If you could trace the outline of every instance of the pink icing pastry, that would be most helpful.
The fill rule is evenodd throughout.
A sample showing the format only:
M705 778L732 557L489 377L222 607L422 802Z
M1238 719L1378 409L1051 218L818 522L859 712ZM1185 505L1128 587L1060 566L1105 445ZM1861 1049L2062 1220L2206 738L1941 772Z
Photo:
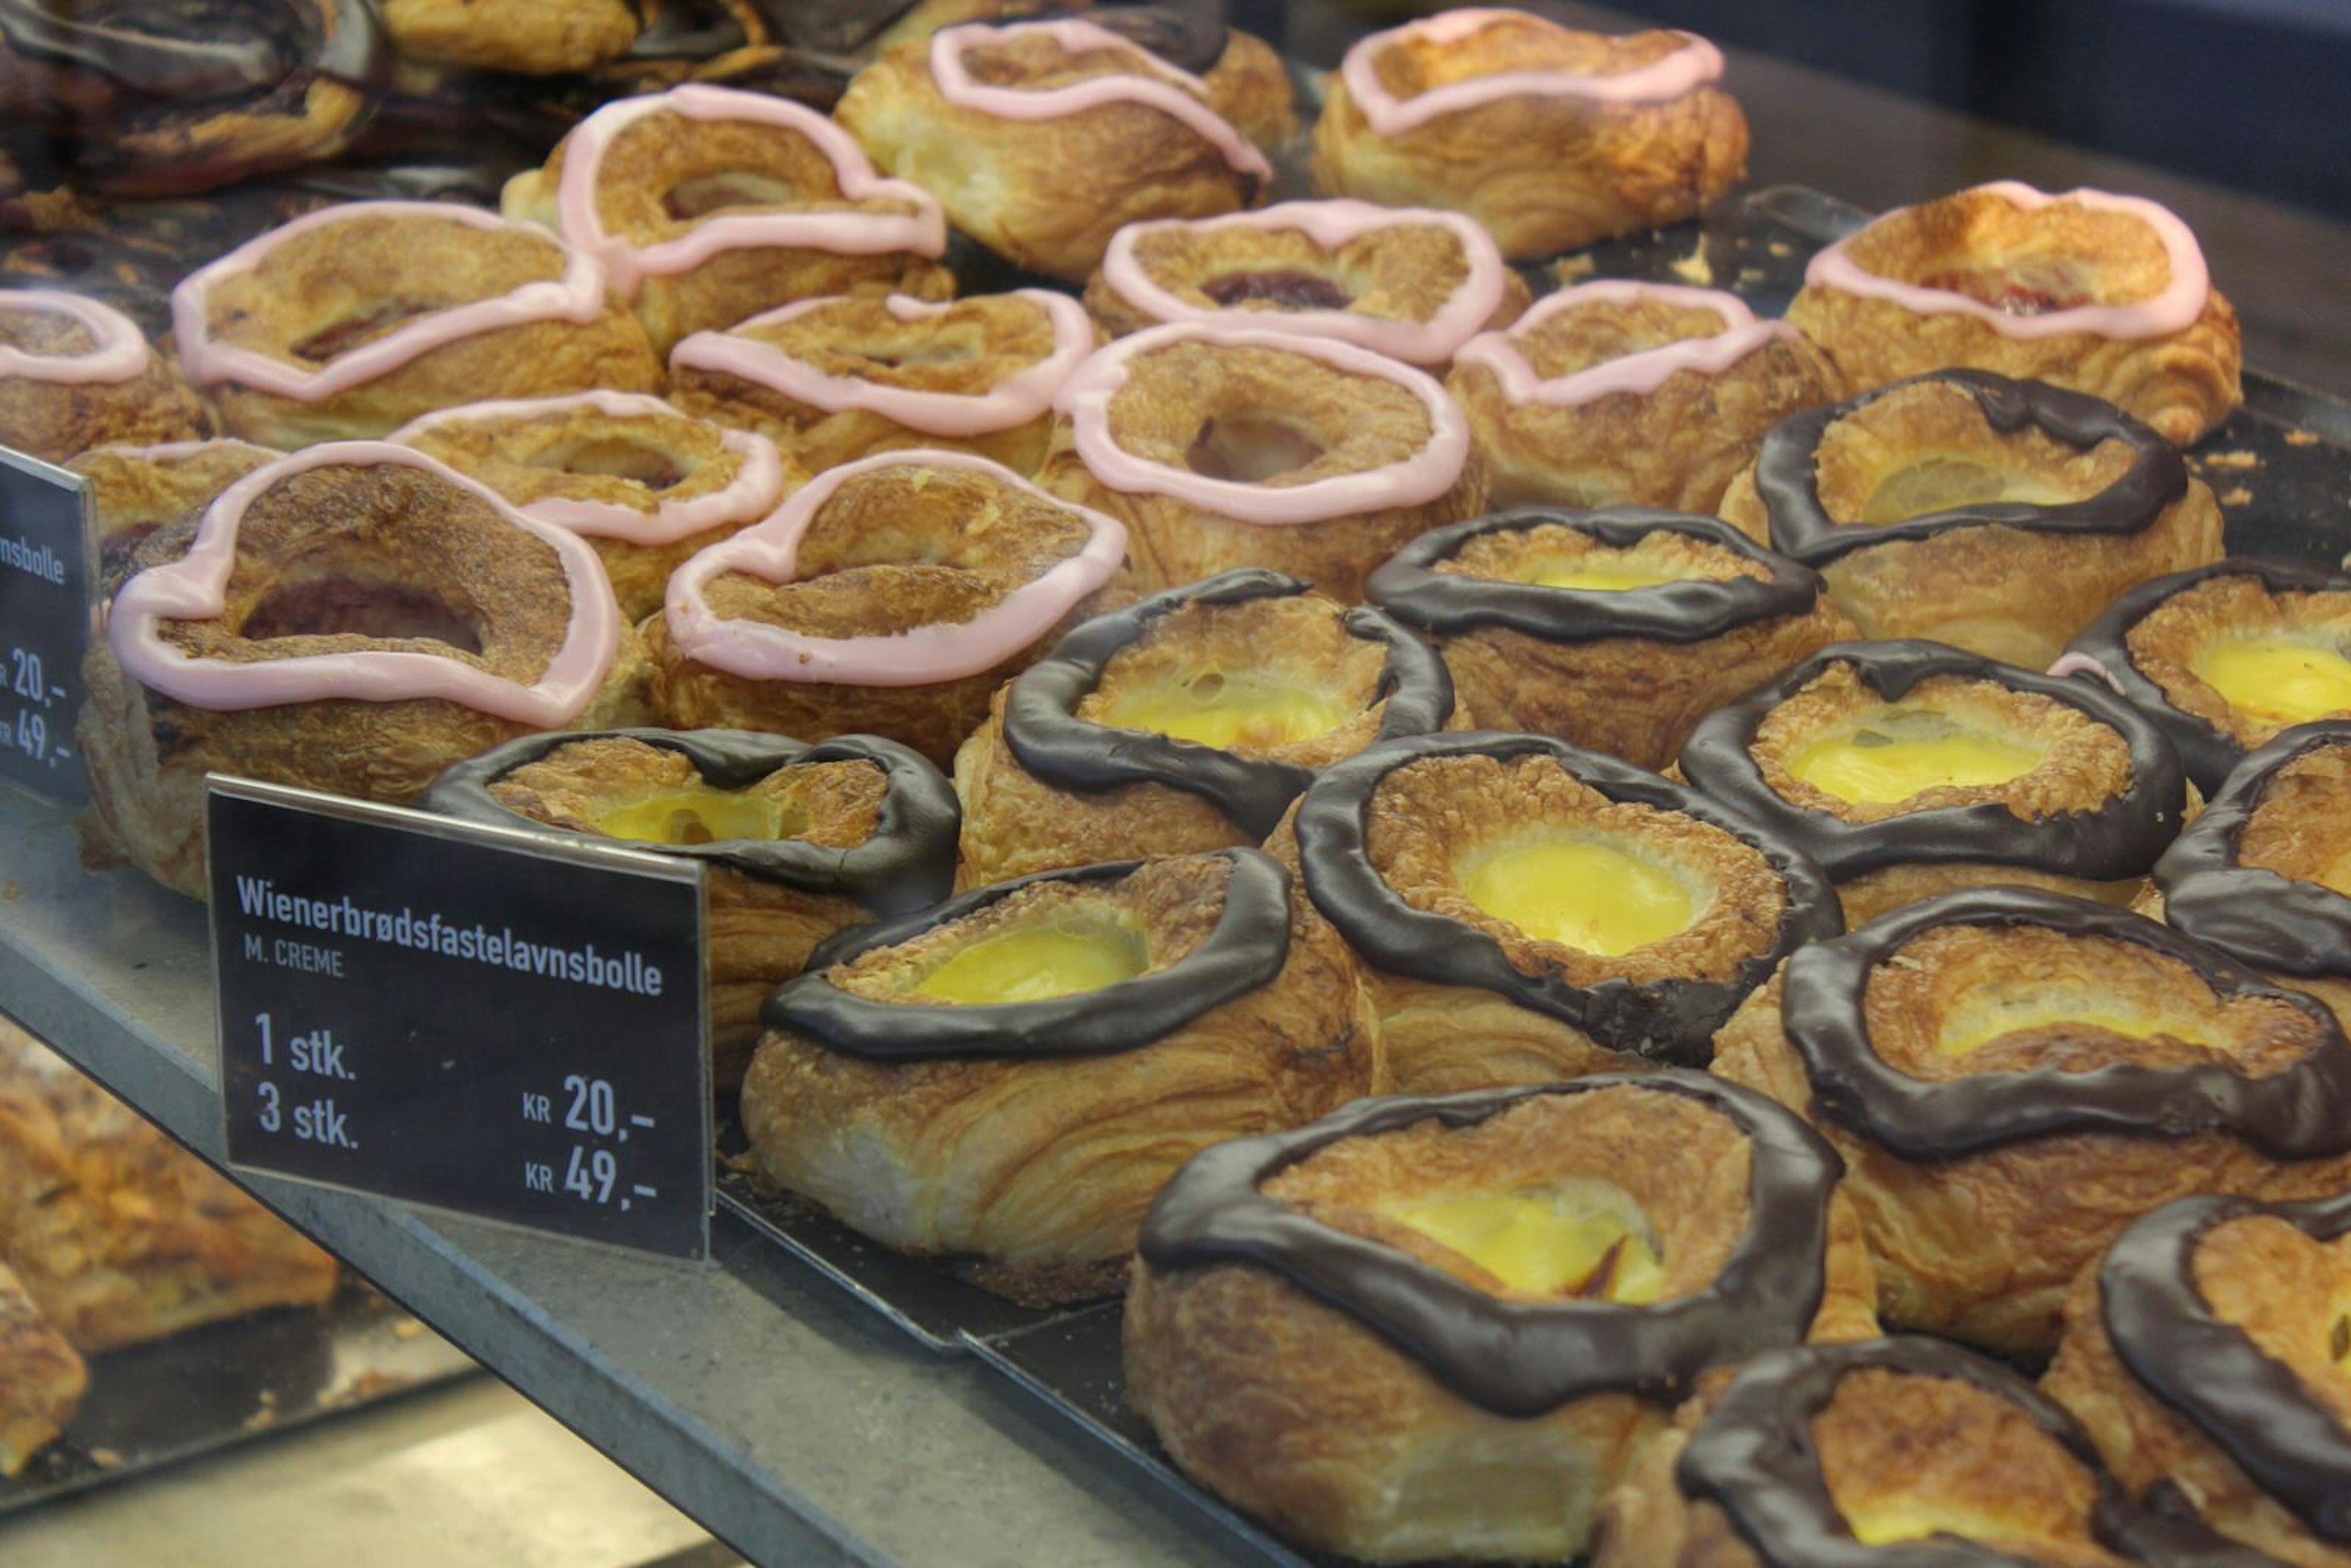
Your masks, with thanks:
M745 678L885 686L918 685L956 679L994 668L1036 641L1108 580L1125 556L1126 531L1115 518L1053 498L998 464L967 454L913 449L883 454L828 470L794 495L771 517L694 556L669 580L665 614L671 638L684 657ZM823 506L850 479L892 466L977 472L1083 517L1090 531L1085 547L967 622L927 625L902 633L832 638L812 636L767 623L719 617L705 597L708 583L727 572L743 572L782 586L794 582L798 547Z
M830 298L803 301L757 316L725 332L706 331L689 336L673 351L671 367L718 372L758 384L802 403L831 413L862 410L929 435L967 439L1019 425L1048 413L1053 394L1094 346L1092 320L1073 298L1040 289L1020 289L1002 298L1021 299L1049 318L1056 343L1052 352L977 395L889 386L851 376L827 375L775 346L743 336L748 329L789 319L841 303ZM883 302L890 314L902 322L935 319L960 308L970 301L931 303L894 294Z
M1119 102L1139 103L1169 115L1215 146L1231 169L1263 181L1271 180L1271 168L1259 150L1207 105L1206 84L1093 22L1073 18L992 26L971 24L946 28L934 35L929 58L932 76L942 99L949 104L1003 120L1030 121L1063 118ZM1152 75L1127 72L1092 78L1060 88L1035 90L983 84L973 80L964 57L970 48L1017 36L1047 36L1070 56L1111 49L1140 57Z
M0 290L0 313L60 315L70 319L89 331L94 346L86 352L72 354L38 353L0 344L0 376L65 385L117 384L142 375L152 357L149 343L136 324L120 312L99 302L59 290Z
M1969 314L2010 339L2027 340L2078 333L2126 340L2161 336L2184 329L2199 318L2210 296L2210 274L2199 244L2184 222L2168 209L2147 199L2085 189L2052 195L2015 181L1999 181L1974 187L2028 213L2057 203L2075 203L2089 209L2128 213L2148 225L2165 249L2169 275L2166 287L2149 298L2124 306L2083 306L2031 315L2012 314L1956 291L1921 287L1869 272L1849 256L1850 237L1819 251L1806 268L1806 287L1833 288L1861 297L1886 300L1917 314Z
M2062 679L2076 675L2090 675L2102 682L2118 695L2127 695L2117 677L2101 663L2089 655L2076 652L2069 652L2063 655L2045 671L2050 677Z
M214 500L185 557L141 572L123 585L107 615L107 635L122 670L141 684L179 702L210 711L237 711L337 699L383 703L420 699L444 700L519 724L555 728L574 719L597 694L619 648L620 617L609 581L593 549L574 535L518 514L493 493L421 453L379 441L317 444L245 476ZM420 468L473 495L509 522L551 546L563 565L572 602L567 639L537 683L526 686L455 659L411 650L381 649L238 663L191 656L162 638L162 622L212 619L223 612L244 513L257 497L287 479L325 466L371 466L389 464Z
M1471 444L1466 418L1437 381L1419 371L1348 343L1215 323L1181 323L1154 328L1114 341L1083 363L1056 396L1056 408L1069 418L1076 455L1094 479L1122 492L1156 494L1226 517L1259 526L1297 526L1368 512L1422 505L1447 492L1458 479ZM1117 444L1109 426L1108 406L1129 379L1131 361L1167 345L1186 341L1266 349L1320 361L1343 371L1392 382L1412 392L1427 412L1432 434L1419 451L1399 463L1285 486L1220 479L1138 457Z
M646 277L687 272L724 251L752 248L804 249L857 256L903 251L934 258L944 254L946 243L946 219L936 200L914 184L881 176L846 130L803 106L768 95L704 84L687 84L663 93L620 100L596 110L569 134L557 195L558 218L565 236L604 264L615 290L632 298ZM622 131L644 116L664 110L694 121L737 120L777 127L800 135L831 164L843 200L892 201L910 205L910 213L888 213L850 209L721 213L697 221L680 237L641 247L606 232L596 202L604 155Z
M678 499L658 498L650 512L619 503L563 495L549 496L517 507L521 513L576 534L615 538L643 546L669 544L712 528L764 516L781 498L785 479L781 457L772 442L756 433L726 430L720 444L738 457L737 473L726 486L704 495ZM424 432L459 423L527 423L590 407L611 418L699 423L665 402L648 395L594 391L550 399L493 401L430 413L387 436L388 442L406 445Z
M1490 319L1503 300L1509 273L1499 249L1483 226L1460 214L1427 209L1396 209L1345 198L1290 204L1202 220L1158 220L1128 225L1114 234L1102 264L1104 283L1134 308L1160 321L1234 321L1272 326L1287 331L1348 342L1411 364L1440 364ZM1314 308L1275 312L1195 306L1161 287L1134 258L1137 240L1154 232L1180 227L1205 234L1234 226L1301 232L1318 247L1331 252L1376 229L1434 225L1456 235L1468 276L1435 312L1424 320L1392 320L1348 309Z
M1465 345L1455 357L1457 366L1482 366L1496 375L1508 400L1516 405L1532 402L1556 407L1575 407L1620 392L1646 397L1677 371L1690 371L1704 376L1717 375L1772 340L1796 339L1796 330L1781 321L1759 321L1742 300L1720 291L1637 281L1609 280L1583 284L1557 292L1535 304L1510 329L1482 333ZM1515 340L1561 312L1584 303L1635 300L1646 297L1678 306L1714 311L1723 322L1722 330L1703 338L1685 340L1619 357L1564 376L1544 381L1525 358Z
M1405 99L1395 97L1381 82L1373 64L1381 51L1409 39L1441 46L1455 43L1503 22L1535 23L1562 32L1568 30L1520 10L1467 7L1367 37L1348 50L1340 70L1350 98L1375 133L1392 137L1410 131L1441 116L1481 107L1508 98L1526 96L1570 99L1605 104L1646 104L1668 101L1721 78L1725 64L1720 51L1708 40L1684 32L1685 46L1637 69L1601 76L1542 69L1510 70L1452 82Z
M507 220L494 213L452 204L384 201L349 204L322 209L270 231L185 277L172 291L172 322L182 363L191 380L201 387L230 382L298 402L316 403L383 377L437 348L486 332L554 319L583 324L596 320L605 308L605 276L594 259L538 227ZM455 223L470 228L523 234L555 247L565 262L561 278L526 283L504 295L433 311L406 321L381 337L353 348L314 368L288 362L259 351L219 341L210 334L207 296L217 282L254 272L287 239L316 229L373 216Z

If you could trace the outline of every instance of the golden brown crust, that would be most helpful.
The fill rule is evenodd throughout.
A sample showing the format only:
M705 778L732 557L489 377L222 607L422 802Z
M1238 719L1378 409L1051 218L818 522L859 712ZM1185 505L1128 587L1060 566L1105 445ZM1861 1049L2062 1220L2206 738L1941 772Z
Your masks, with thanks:
M74 459L68 466L89 480L93 528L101 554L101 593L110 593L119 574L152 533L197 515L237 479L283 455L235 438L182 444L177 451L120 446L96 448Z
M2124 637L2130 662L2177 708L2204 722L2249 751L2274 737L2284 726L2238 708L2196 673L2200 657L2215 643L2226 638L2281 633L2309 637L2320 646L2339 645L2351 634L2351 593L2272 590L2260 577L2225 574L2195 582L2164 599L2131 626ZM2351 711L2345 711L2316 717L2351 717Z
M1465 212L1486 225L1510 257L1531 259L1692 216L1743 178L1749 141L1745 118L1735 99L1708 85L1657 104L1600 105L1564 98L1511 97L1433 120L1394 138L1378 135L1354 101L1343 73L1332 73L1313 136L1312 177L1320 193L1355 195L1388 205L1433 205ZM1488 27L1449 45L1392 39L1373 64L1389 91L1403 95L1506 70L1556 69L1583 74L1611 74L1649 64L1683 46L1682 35L1655 30L1614 37L1573 31L1531 16Z
M38 1451L59 1437L78 1408L88 1384L88 1370L81 1358L43 1313L13 1270L0 1261L0 1478L20 1474Z
M0 376L0 444L60 465L90 448L113 444L140 445L201 438L213 433L212 416L196 394L182 382L172 363L151 350L137 375L126 381L70 383L24 376ZM53 311L9 308L0 295L0 343L38 356L66 356L91 352L98 345L88 326Z
M634 43L640 27L636 9L625 0L381 0L379 11L394 44L403 55L435 64L536 75L580 72L619 57Z

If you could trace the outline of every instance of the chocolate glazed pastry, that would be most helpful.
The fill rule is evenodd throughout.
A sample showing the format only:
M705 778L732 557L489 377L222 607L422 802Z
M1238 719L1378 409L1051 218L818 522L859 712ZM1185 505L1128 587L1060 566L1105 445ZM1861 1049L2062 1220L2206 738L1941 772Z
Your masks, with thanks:
M2234 558L2158 580L2125 594L2074 641L2055 673L2096 675L2162 727L2200 789L2215 791L2245 754L2290 725L2351 715L2351 577L2297 563Z
M1195 1157L1163 1191L1146 1223L1123 1329L1131 1396L1186 1473L1306 1545L1374 1561L1552 1561L1582 1551L1599 1499L1707 1373L1778 1346L1876 1333L1866 1265L1829 1149L1777 1105L1699 1073L1668 1072L1352 1105L1304 1129L1228 1143Z
M1932 894L1987 884L2030 885L2127 904L2179 829L2189 801L2181 763L2161 730L2139 711L2096 685L2034 674L1926 641L1835 644L1698 725L1680 756L1681 773L1700 789L1787 837L1836 883L1850 926Z
M2351 1563L2351 1374L2345 1358L2351 1330L2351 1197L2278 1205L2210 1196L2183 1198L2139 1220L2077 1285L2068 1304L2067 1336L2044 1388L2080 1416L2117 1475L2136 1489L2173 1481L2208 1525L2280 1561L2319 1568Z
M1343 608L1293 579L1262 569L1239 569L1084 623L998 694L989 720L956 755L956 788L966 805L963 852L967 878L983 882L1119 853L1178 853L1264 841L1321 767L1379 740L1443 729L1453 715L1452 688L1442 664L1426 646L1377 611Z
M115 193L142 194L204 190L334 156L357 134L388 79L391 57L381 25L368 0L197 0L87 6L53 0L0 0L0 107L14 116L45 117L52 132L74 140L78 174Z
M422 807L448 817L509 827L521 825L601 841L617 839L707 864L710 1018L715 1082L723 1089L738 1085L758 1032L758 1008L773 987L799 973L818 945L847 926L917 909L946 896L953 882L957 809L946 779L918 755L877 737L845 737L817 746L745 731L627 729L524 737L450 768L427 790Z
M1366 597L1438 643L1465 707L1481 727L1541 732L1652 768L1667 765L1701 716L1848 632L1851 625L1828 601L1818 574L1761 548L1717 520L1632 507L1586 513L1529 507L1428 532L1414 540L1368 578Z

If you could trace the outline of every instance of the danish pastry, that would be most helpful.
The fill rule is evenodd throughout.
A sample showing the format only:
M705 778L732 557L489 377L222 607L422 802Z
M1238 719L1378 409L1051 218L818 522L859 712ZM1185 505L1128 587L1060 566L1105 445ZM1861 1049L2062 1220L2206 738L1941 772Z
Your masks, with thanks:
M1800 948L1771 984L1755 993L1717 1037L1714 1072L1796 1108L1838 1149L1875 1257L1886 1321L2027 1358L2053 1351L2067 1287L2132 1221L2174 1197L2199 1191L2294 1200L2351 1186L2351 1046L2324 1006L2128 911L2038 891L2001 888L1950 894L1887 915L1851 935Z
M327 443L254 471L229 486L204 513L192 541L159 531L133 559L143 569L119 590L82 671L88 700L76 730L102 834L157 882L194 898L205 896L204 776L216 771L398 804L415 797L450 763L529 730L628 722L643 674L642 650L621 619L596 554L577 536L517 514L489 491L413 450L377 443Z
M1261 569L1239 569L1086 622L996 694L986 723L956 755L956 789L964 807L961 859L966 880L982 883L1125 854L1172 854L1263 841L1318 768L1382 739L1443 729L1453 715L1452 691L1441 661L1408 632L1374 610L1343 608L1293 580Z
M636 43L640 26L640 10L628 0L564 0L551 5L543 0L378 0L383 24L402 56L430 64L542 76L584 71L622 57Z
M831 298L805 302L754 318L724 333L699 333L680 344L671 357L674 392L679 403L717 423L762 432L816 473L886 450L915 447L975 452L1023 475L1034 474L1045 453L1053 395L1095 345L1084 309L1064 295L1026 289L935 305L904 296Z
M1783 841L1680 784L1547 737L1476 732L1388 741L1325 768L1301 798L1273 853L1295 857L1306 893L1363 960L1396 1088L1408 1094L1543 1082L1643 1065L1648 1058L1703 1065L1712 1033L1792 950L1842 929L1827 879Z
M1086 361L1059 392L1059 419L1038 481L1049 490L1118 517L1128 525L1134 585L1146 593L1251 564L1283 571L1343 601L1359 601L1366 574L1411 537L1483 511L1487 479L1459 411L1433 378L1347 343L1289 336L1272 329L1191 324L1156 328L1116 340Z
M888 1247L952 1257L977 1284L1032 1305L1111 1293L1123 1282L1146 1207L1186 1156L1227 1139L1296 1125L1370 1091L1379 1075L1378 1037L1343 946L1292 906L1287 873L1255 850L1233 849L1199 855L1101 864L994 884L920 914L849 932L816 951L805 974L776 991L764 1010L768 1029L743 1088L742 1118L760 1170Z
M2175 444L2187 444L2217 428L2241 401L2241 329L2232 306L2211 284L2201 249L2184 222L2152 201L2088 190L2052 195L2004 180L1893 212L1815 255L1786 318L1828 354L1851 393L1947 367L1969 367L2080 392L2111 402Z
M393 432L391 440L417 449L487 486L522 513L586 537L608 570L623 617L632 623L661 609L669 575L693 555L769 515L806 476L762 435L695 419L655 397L591 391L559 398L470 404L426 415Z
M674 728L740 727L814 738L864 732L899 740L945 768L963 739L983 721L994 689L1047 652L1061 631L1088 615L1122 558L1126 532L1115 519L1058 501L998 465L966 454L916 451L885 454L825 472L767 520L697 555L671 578L665 616L646 622L655 713Z
M724 329L781 305L827 295L904 293L936 300L953 294L953 277L939 262L947 236L939 204L926 192L902 181L882 178L841 127L805 107L768 94L693 83L669 91L611 103L580 121L540 169L510 181L501 204L508 216L544 223L604 266L613 289L631 302L659 352L695 331Z
M1744 174L1749 129L1737 102L1718 88L1724 62L1717 47L1693 35L1655 29L1620 37L1576 31L1525 11L1475 8L1450 11L1366 37L1351 47L1330 81L1313 139L1312 175L1317 192L1405 206L1431 205L1464 212L1482 224L1512 258L1532 258L1689 218L1728 192Z
M956 807L946 779L916 754L879 737L846 737L817 746L742 731L633 730L525 736L449 768L423 796L423 809L462 819L630 843L705 863L708 1014L715 1086L737 1088L759 1032L758 1010L768 991L800 972L816 946L850 925L907 913L946 898L954 883Z
M1627 507L1584 514L1530 507L1425 533L1370 576L1367 598L1437 643L1464 707L1479 727L1541 733L1653 769L1667 766L1701 716L1851 632L1851 625L1828 600L1818 574L1764 550L1715 519Z
M835 113L882 166L937 193L955 226L1016 264L1071 283L1082 283L1100 263L1113 235L1125 224L1151 218L1210 216L1255 205L1272 173L1261 152L1212 108L1208 84L1091 19L1075 17L994 26L967 24L893 47L852 80Z
M58 465L95 446L112 444L145 444L200 437L210 433L210 421L201 402L153 351L136 324L109 305L56 290L0 289L0 444Z
M1938 644L1915 643L1836 644L1698 724L1680 754L1680 772L1699 789L1788 838L1835 882L1847 925L1857 927L1898 906L1963 888L2020 884L2127 905L2145 890L2144 879L2182 826L2190 799L2178 756L2153 722L2105 690L1996 664Z
M370 201L327 208L285 225L189 275L172 294L175 342L190 380L208 392L227 433L283 449L346 437L379 437L428 411L490 399L550 395L588 389L657 391L662 369L636 320L609 301L601 267L540 229L454 204Z
M201 511L234 481L284 455L249 443L229 438L175 442L146 446L109 445L94 448L73 459L67 466L87 478L105 590L110 594L141 546L157 530Z
M1750 460L1766 432L1792 414L1834 401L1827 366L1793 329L1776 321L1758 321L1744 302L1727 293L1653 283L1614 280L1575 285L1547 297L1507 329L1482 333L1459 349L1446 384L1470 421L1473 439L1489 464L1495 506L1549 504L1585 507L1633 504L1712 515L1736 473Z
M1437 373L1474 334L1517 320L1529 303L1528 288L1481 227L1461 214L1431 209L1398 210L1352 200L1284 203L1255 212L1196 220L1171 219L1132 224L1117 231L1086 289L1086 307L1104 330L1116 337L1164 323L1206 321L1259 326L1346 342Z
M2078 637L2053 670L2058 674L2095 678L2114 688L2163 727L2199 788L2213 791L2244 756L2292 725L2351 716L2351 577L2294 563L2234 558L2145 584L2118 600Z
M1726 520L1823 573L1839 605L1869 638L1928 637L2012 664L2042 668L2121 594L2152 579L2217 560L2222 552L2220 511L2207 485L2190 476L2178 451L2147 425L2090 397L1975 371L1937 371L1786 420L1765 435L1753 468L1734 480L1720 507Z
M1370 1100L1298 1131L1241 1139L1194 1157L1152 1206L1123 1322L1128 1394L1181 1469L1217 1494L1307 1547L1374 1563L1561 1561L1583 1551L1602 1498L1705 1374L1781 1346L1875 1334L1868 1261L1832 1154L1794 1118L1761 1098L1697 1073L1672 1071L1436 1098Z

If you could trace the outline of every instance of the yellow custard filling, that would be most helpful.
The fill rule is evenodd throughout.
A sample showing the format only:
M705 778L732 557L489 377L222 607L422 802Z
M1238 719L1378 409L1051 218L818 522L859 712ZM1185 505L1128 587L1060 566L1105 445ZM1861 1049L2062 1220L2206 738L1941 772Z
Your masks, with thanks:
M2046 755L2045 749L2017 737L1970 727L1941 713L1923 708L1889 707L1853 728L1821 737L1800 747L1788 761L1788 771L1797 779L1852 804L1896 803L1938 787L1979 787L2002 785L2032 770Z
M1857 521L1871 525L1890 525L1935 512L2001 503L2048 506L2069 504L2079 497L2032 477L1953 455L1936 455L1916 461L1888 476L1876 486L1862 507Z
M1673 574L1629 565L1593 564L1587 562L1552 562L1539 564L1527 580L1537 586L1565 590L1610 592L1625 591L1680 580Z
M1981 1542L2026 1541L2033 1532L2020 1530L2015 1523L1981 1510L1932 1498L1906 1498L1841 1511L1855 1540L1868 1547L1929 1539L1941 1533Z
M1029 1003L1102 989L1140 976L1148 964L1145 947L1139 933L1109 924L1068 924L1008 931L971 943L934 968L905 993L910 998L947 1004L977 1006Z
M1686 880L1663 865L1593 838L1553 838L1521 842L1481 853L1461 868L1460 891L1479 909L1535 938L1612 957L1687 931L1700 915L1700 901Z
M2329 646L2270 637L2246 637L2217 641L2194 663L2194 673L2234 708L2264 724L2285 726L2311 721L2334 713L2351 711L2351 661Z
M2210 1050L2226 1050L2225 1042L2213 1039L2199 1022L2160 1013L2116 1007L2074 1007L2023 989L2012 994L1996 989L1974 992L1945 1023L1936 1039L1938 1049L1948 1056L1964 1056L2009 1035L2069 1025L2098 1030L2142 1041L2163 1036Z
M1155 685L1110 695L1094 721L1110 727L1147 731L1225 750L1239 747L1264 750L1312 739L1342 727L1353 715L1339 696L1267 672L1208 669L1175 685Z
M688 786L662 791L611 807L592 819L596 830L612 837L656 844L681 845L739 840L769 841L795 836L799 825L789 820L785 803L778 800L704 786Z
M1612 1184L1586 1178L1567 1178L1543 1186L1504 1193L1454 1193L1400 1199L1379 1207L1383 1214L1477 1263L1515 1291L1636 1305L1655 1301L1663 1294L1667 1276L1645 1216L1631 1197Z

